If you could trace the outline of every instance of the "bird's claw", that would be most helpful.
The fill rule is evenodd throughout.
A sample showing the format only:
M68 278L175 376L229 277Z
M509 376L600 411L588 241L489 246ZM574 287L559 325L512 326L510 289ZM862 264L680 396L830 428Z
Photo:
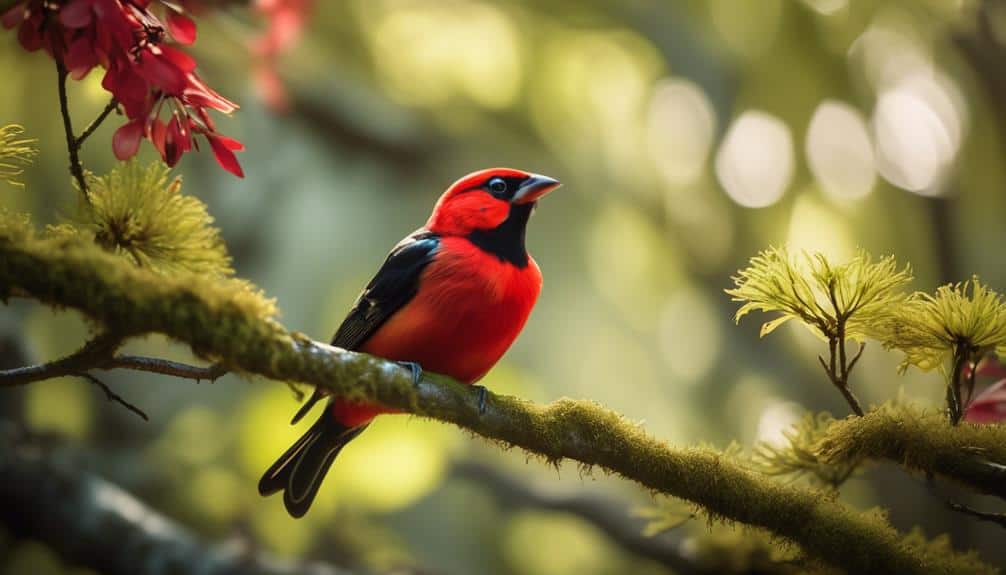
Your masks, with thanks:
M486 404L488 391L486 387L481 385L473 385L477 391L478 399L478 407L480 415L484 415L486 411Z
M400 361L398 364L409 369L411 373L413 386L418 387L422 378L423 370L420 364L416 362L406 361Z

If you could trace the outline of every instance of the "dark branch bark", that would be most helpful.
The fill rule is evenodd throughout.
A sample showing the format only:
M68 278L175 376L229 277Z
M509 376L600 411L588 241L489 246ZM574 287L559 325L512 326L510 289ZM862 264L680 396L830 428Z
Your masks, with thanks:
M109 369L118 368L149 372L195 380L201 380L214 381L227 373L227 369L220 364L215 364L205 367L201 367L164 359L127 355L118 355L101 365L100 369Z
M85 200L90 203L90 198L82 165L79 158L79 147L73 131L72 123L68 107L68 101L66 89L67 69L61 60L57 59L56 63L58 79L58 94L70 164L69 168L71 174L75 179Z
M83 373L78 375L96 386L103 391L106 397L110 402L117 403L121 405L141 418L145 421L150 421L146 413L111 390L108 385L96 377L88 373Z
M177 573L198 573L204 575L349 575L345 570L322 564L299 564L251 551L238 542L208 545L184 527L161 515L118 487L89 473L81 471L68 462L39 450L16 446L8 434L0 439L0 520L18 536L39 539L70 562L93 569L105 575L167 575Z
M84 142L101 124L113 110L115 110L118 104L117 100L113 97L102 111L82 132L74 141L74 146L79 150Z
M88 377L87 371L96 369L105 370L117 368L156 373L199 381L203 380L214 381L228 372L224 365L218 364L202 367L164 359L130 355L115 355L116 350L124 343L124 338L109 334L102 334L91 340L80 350L63 358L43 364L0 370L0 387L22 385L57 377L78 375Z
M987 512L972 508L963 504L953 501L947 501L947 506L952 510L971 516L980 520L997 524L1001 527L1006 528L1006 513Z

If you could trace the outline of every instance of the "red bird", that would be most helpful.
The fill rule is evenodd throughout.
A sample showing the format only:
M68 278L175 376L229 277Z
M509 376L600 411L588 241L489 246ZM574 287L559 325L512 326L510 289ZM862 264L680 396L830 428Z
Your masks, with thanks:
M539 295L542 279L538 266L525 249L525 228L538 199L561 184L552 178L511 169L497 168L472 173L452 184L439 199L426 225L398 243L355 303L333 338L333 345L409 364L417 380L421 369L443 374L470 384L482 378L504 354L521 331ZM285 507L293 518L306 514L330 465L343 447L362 432L376 415L393 411L382 407L333 398L316 423L266 471L259 483L259 492L264 496L283 490ZM292 419L295 424L324 394L317 390Z

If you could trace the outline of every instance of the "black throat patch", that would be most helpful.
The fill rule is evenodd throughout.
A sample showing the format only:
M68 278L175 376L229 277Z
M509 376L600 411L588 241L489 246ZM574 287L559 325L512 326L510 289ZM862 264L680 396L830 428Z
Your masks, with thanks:
M525 204L517 204L511 205L508 218L497 227L489 230L477 230L470 233L467 237L474 244L483 250L496 256L502 261L508 262L520 268L528 266L528 256L525 246L525 238L526 226L534 207L534 202Z

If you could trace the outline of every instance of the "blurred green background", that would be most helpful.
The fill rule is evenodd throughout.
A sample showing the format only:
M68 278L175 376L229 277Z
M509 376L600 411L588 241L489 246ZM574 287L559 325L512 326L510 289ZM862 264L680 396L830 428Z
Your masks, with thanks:
M819 250L839 258L859 247L913 264L918 290L978 274L996 290L1006 289L1003 146L1006 108L1002 83L1006 3L962 0L730 0L643 2L357 0L314 4L301 40L278 64L292 105L281 114L265 106L249 80L253 57L245 45L263 24L244 7L228 4L198 19L200 36L193 50L207 83L243 107L217 127L245 143L243 181L220 171L207 150L183 158L184 191L207 201L242 275L277 298L285 326L326 341L392 244L423 223L440 192L455 179L475 169L503 164L560 178L565 187L542 202L529 227L528 245L546 277L542 296L522 336L484 383L494 391L544 402L563 396L595 399L675 445L780 442L782 430L809 410L846 415L847 407L819 370L820 342L793 324L759 342L757 320L733 326L729 277L757 251L772 244ZM654 500L631 483L564 465L557 469L517 451L506 452L449 426L404 416L383 417L341 455L307 518L290 520L278 498L259 499L254 487L261 472L309 423L286 425L297 404L285 386L227 376L211 386L138 373L113 373L105 381L152 416L145 424L76 379L40 383L0 395L0 413L83 453L80 465L136 493L147 504L215 541L236 535L282 556L315 558L366 570L547 575L668 572L614 543L593 525L570 514L498 504L494 487L459 470L471 461L559 495L582 494L614 501L627 513ZM0 33L0 123L20 123L39 141L41 155L23 177L27 187L0 189L0 205L32 213L39 224L54 222L75 208L58 111L55 69L47 55L24 53L12 32ZM949 532L957 548L977 548L992 564L1006 562L999 528L947 512L921 479L881 466L847 483L841 496L858 507L885 506L899 529L920 525L928 536ZM16 300L0 309L0 337L34 363L79 347L88 330L79 316ZM899 356L869 345L851 384L863 401L875 404L897 396L938 407L944 394L938 374L895 375ZM1 535L0 573L75 572L40 545ZM108 102L97 72L70 86L71 112L81 127ZM113 116L83 147L86 168L101 174L112 166L111 135L121 121ZM661 537L693 554L707 526L697 519ZM129 346L137 353L192 360L186 349L154 337ZM147 142L140 158L156 158Z

